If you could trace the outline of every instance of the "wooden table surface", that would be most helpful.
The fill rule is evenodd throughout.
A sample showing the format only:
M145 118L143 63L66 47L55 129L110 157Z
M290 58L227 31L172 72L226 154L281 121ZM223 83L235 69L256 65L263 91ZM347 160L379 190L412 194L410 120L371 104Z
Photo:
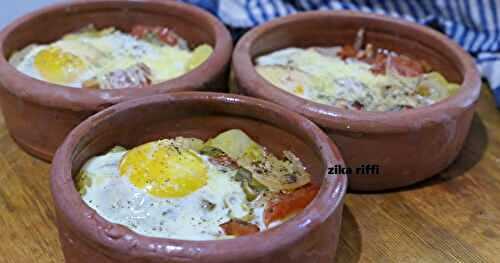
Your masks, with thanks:
M374 194L348 194L344 211L340 245L338 249L338 262L500 262L500 112L495 109L492 95L488 89L483 87L482 94L468 139L457 161L443 173L417 185L397 191ZM3 118L0 114L0 262L62 262L63 259L54 222L55 218L48 182L49 165L31 157L20 150L9 136Z

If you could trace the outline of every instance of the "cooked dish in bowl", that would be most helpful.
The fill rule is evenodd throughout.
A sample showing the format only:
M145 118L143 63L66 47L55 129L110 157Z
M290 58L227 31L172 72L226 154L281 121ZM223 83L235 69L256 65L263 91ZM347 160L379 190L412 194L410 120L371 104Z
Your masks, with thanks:
M431 105L456 93L460 86L454 83L450 83L438 72L434 71L426 61L414 59L408 56L385 49L378 48L370 43L363 43L364 30L361 28L353 45L348 45L331 47L287 48L256 57L256 72L277 87L304 98L320 103L350 110L373 111L381 112L406 110Z
M240 130L234 129L222 133L204 142L200 139L179 137L155 141L140 145L129 150L118 145L105 154L91 158L81 169L76 181L76 186L86 204L110 222L124 225L136 232L147 236L189 240L206 240L223 239L255 233L279 225L307 206L315 196L319 188L311 183L311 176L306 170L299 159L290 151L283 151L284 159L279 159Z
M317 124L339 145L348 166L357 168L367 164L380 165L380 174L373 176L353 172L349 179L349 186L355 191L380 191L409 185L433 176L451 164L464 144L474 113L474 108L480 93L480 76L472 57L446 36L430 28L399 19L361 12L341 11L315 11L301 13L277 19L251 30L240 39L235 49L232 62L237 92L247 95L271 101L304 115ZM324 95L331 98L319 103L278 87L258 73L257 67L262 67L262 56L289 47L310 48L321 47L284 57L278 66L289 69L287 57L291 57L294 68L300 67L299 74L309 76L320 73L323 78L320 88L326 91ZM383 80L389 83L388 91L384 85L364 84L367 79L377 83ZM383 75L376 70L378 64L382 65ZM408 85L425 82L428 86ZM298 87L292 82L288 90ZM308 87L304 87L305 96L309 93ZM383 63L375 63L377 56ZM275 82L286 82L277 77ZM338 76L349 77L338 80ZM364 27L365 33L358 33ZM390 80L392 75L398 81ZM329 48L337 46L337 50ZM446 81L436 73L445 77Z
M10 135L23 150L46 161L50 161L55 152L71 129L93 114L115 104L145 96L156 96L164 93L184 91L222 91L226 89L227 70L232 48L231 36L225 26L211 14L195 6L176 1L142 0L138 1L115 0L111 1L88 0L84 1L62 1L18 18L0 32L0 103ZM186 49L185 40L189 43L190 50ZM44 74L48 80L39 80ZM32 58L26 57L31 52Z
M138 87L143 87L155 84L181 76L203 63L211 54L213 50L211 46L207 44L198 45L194 50L190 50L185 39L167 27L138 25L134 26L130 32L123 32L112 27L97 30L92 24L78 31L67 34L60 39L49 44L32 44L13 54L9 59L9 63L25 74L37 79L56 84L79 88L104 89L114 89Z

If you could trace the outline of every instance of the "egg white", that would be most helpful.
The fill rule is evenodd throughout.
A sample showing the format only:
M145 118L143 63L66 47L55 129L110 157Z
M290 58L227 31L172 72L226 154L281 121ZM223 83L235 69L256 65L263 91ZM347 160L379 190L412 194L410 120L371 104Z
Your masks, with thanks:
M388 111L401 104L410 105L414 107L428 105L432 103L429 99L421 96L408 96L403 93L417 86L422 81L422 77L405 77L390 73L384 74L374 74L371 69L371 65L360 60L349 58L344 60L337 56L325 55L314 48L303 49L295 48L285 48L256 58L257 71L262 71L261 75L276 86L294 94L313 101L329 105L341 106L346 101L357 101L362 103L367 111ZM261 68L268 66L285 66L288 73L284 71L278 72L266 71ZM298 79L294 77L293 70L306 74L312 81L302 81L306 78ZM388 95L386 87L398 87L390 90L399 92L402 94ZM294 88L299 83L304 84L302 93L295 92ZM446 94L440 94L434 101L444 98ZM443 83L442 87L447 87L449 83ZM425 79L428 74L424 74L423 79Z
M233 218L241 218L247 216L250 212L249 207L253 207L254 219L252 223L259 225L261 229L265 228L263 221L264 206L257 203L260 202L249 203L242 188L240 183L231 179L236 170L215 165L208 161L206 156L200 155L207 168L208 181L206 185L184 197L178 198L160 198L149 195L144 189L139 189L130 183L126 176L120 176L119 165L126 151L121 152L112 152L90 159L82 169L91 183L85 189L82 194L83 201L108 221L126 226L137 233L148 236L188 240L208 240L228 238L219 226ZM207 201L214 205L211 210L206 207Z
M46 81L35 66L34 61L36 56L40 51L50 47L57 47L80 58L85 62L86 68L84 72L73 82L63 84L66 86L77 88L81 88L84 81L88 80L96 76L98 77L115 70L124 69L139 63L144 63L152 70L152 82L157 83L177 77L188 72L188 63L192 56L192 52L175 47L164 45L160 46L119 31L116 31L105 35L97 37L86 34L71 34L71 37L65 37L53 43L40 45L34 44L17 53L22 53L23 58L19 59L20 56L12 55L10 62L20 71L36 79ZM17 57L18 62L13 63L12 57Z

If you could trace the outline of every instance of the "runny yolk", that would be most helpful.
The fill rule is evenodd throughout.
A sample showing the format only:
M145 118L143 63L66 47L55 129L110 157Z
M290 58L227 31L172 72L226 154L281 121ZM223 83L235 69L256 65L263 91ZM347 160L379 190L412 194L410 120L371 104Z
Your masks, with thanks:
M205 163L196 153L191 150L180 149L173 146L167 141L162 140L143 144L132 149L123 157L119 168L121 176L127 176L132 184L137 187L145 190L152 196L163 198L176 198L185 196L193 192L207 184L207 169Z
M35 56L34 65L44 79L50 82L58 84L67 84L75 81L83 73L86 68L85 62L79 57L63 50L57 47L49 47L42 50Z

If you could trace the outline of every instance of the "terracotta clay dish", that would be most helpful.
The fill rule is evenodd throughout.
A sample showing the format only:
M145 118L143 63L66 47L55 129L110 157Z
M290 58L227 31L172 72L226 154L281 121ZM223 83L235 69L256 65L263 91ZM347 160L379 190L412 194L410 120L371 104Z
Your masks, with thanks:
M209 13L195 7L173 1L125 1L110 0L106 1L72 1L51 6L31 13L14 21L0 33L0 100L7 127L11 135L20 147L37 157L50 161L57 148L71 129L83 120L94 113L114 104L134 98L168 92L196 90L224 90L227 77L227 69L232 49L231 37L225 26ZM129 33L136 25L168 27L187 41L188 48L193 48L202 44L207 44L213 48L213 52L204 63L185 74L170 80L141 88L130 88L105 90L73 88L38 80L22 73L9 64L8 60L13 53L35 43L40 44L50 43L57 40L66 34L77 31L90 25L98 29L112 27Z
M56 210L58 230L66 262L269 262L333 262L339 236L344 195L347 187L347 177L343 175L327 175L327 167L344 164L335 145L314 123L299 115L274 104L257 99L236 95L205 92L181 92L138 99L115 105L92 116L76 127L68 136L55 155L51 175L51 188ZM311 181L320 186L318 193L306 208L287 221L268 230L227 240L191 241L143 236L122 225L110 223L85 204L75 186L76 177L83 164L92 157L104 153L117 144L129 148L155 140L180 136L197 138L205 140L230 129L240 129L269 151L279 156L284 149L294 152L311 175Z
M467 136L480 90L480 77L472 58L454 42L434 30L405 21L382 16L345 11L324 12L324 11L303 13L275 20L254 29L244 35L237 45L233 54L233 65L238 92L278 103L307 117L317 124L335 141L342 153L347 164L353 171L349 181L351 190L372 191L382 190L406 186L433 176L447 167L457 156ZM416 60L426 61L433 71L439 72L451 83L457 83L454 94L427 106L387 112L380 112L348 109L322 104L301 98L271 84L258 74L255 68L257 57L279 50L292 47L304 48L352 45L359 34L360 29L364 29L364 41L376 47L402 54ZM378 174L356 174L355 169L363 165L376 165L380 168Z

